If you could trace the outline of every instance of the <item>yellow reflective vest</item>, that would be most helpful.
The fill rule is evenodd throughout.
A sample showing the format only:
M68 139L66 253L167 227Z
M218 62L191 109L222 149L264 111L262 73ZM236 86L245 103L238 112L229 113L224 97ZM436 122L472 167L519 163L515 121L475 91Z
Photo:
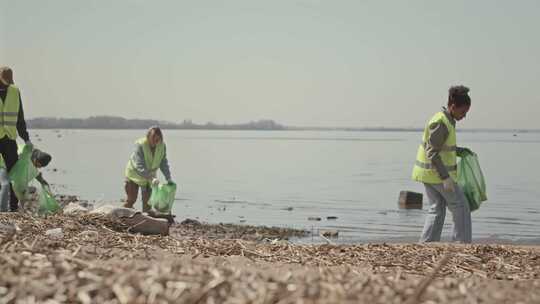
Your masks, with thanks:
M17 124L18 116L20 105L20 96L19 89L11 84L7 89L7 93L4 102L0 104L0 138L6 137L7 135L9 139L14 140L17 138Z
M136 140L136 144L142 146L144 157L145 167L151 172L155 174L159 168L162 161L165 155L165 144L162 142L157 145L153 153L146 137ZM132 156L128 162L125 171L126 178L134 182L140 186L149 186L151 180L148 179L140 175L136 169L136 164L135 164Z
M0 168L6 168L6 166L2 155L0 153Z
M457 167L456 144L456 133L455 128L443 112L439 112L433 116L426 126L423 135L423 142L418 148L416 160L412 174L412 179L419 182L431 184L438 184L443 182L436 169L427 157L426 148L426 144L429 138L429 126L434 123L442 123L446 126L449 133L447 138L439 154L441 159L447 170L451 178L455 181L457 181Z

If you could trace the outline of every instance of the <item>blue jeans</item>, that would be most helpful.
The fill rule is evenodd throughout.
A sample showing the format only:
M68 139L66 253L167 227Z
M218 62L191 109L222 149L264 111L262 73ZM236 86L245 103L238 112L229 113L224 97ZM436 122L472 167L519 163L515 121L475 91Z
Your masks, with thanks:
M451 211L454 225L453 230L452 240L463 243L471 243L472 239L472 235L471 214L468 202L461 188L455 183L455 192L446 192L443 188L442 184L424 184L429 202L429 208L427 213L423 230L420 242L436 242L440 241L442 231L444 223L447 207Z
M0 212L8 212L9 210L10 188L10 184L6 169L4 168L0 168Z

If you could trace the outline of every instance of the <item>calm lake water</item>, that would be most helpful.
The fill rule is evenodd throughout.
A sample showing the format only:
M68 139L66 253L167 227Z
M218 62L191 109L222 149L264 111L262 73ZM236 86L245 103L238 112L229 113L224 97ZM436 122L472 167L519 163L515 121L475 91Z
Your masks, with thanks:
M423 192L423 186L410 180L410 176L421 132L271 131L205 131L165 130L164 134L173 177L179 186L174 212L179 220L189 217L212 223L229 223L278 226L313 230L332 229L339 230L340 236L337 242L396 241L417 241L423 225L424 210L400 210L396 207L400 190ZM469 147L478 154L487 182L489 200L477 211L473 212L473 237L476 242L512 242L534 244L540 244L540 169L538 165L540 152L540 133L488 133L458 133L458 145ZM133 142L144 134L145 130L32 130L32 140L36 146L53 154L53 160L44 172L45 178L54 184L57 193L74 194L99 204L119 201L124 197L123 182L123 171L134 146ZM443 238L448 239L451 233L451 217L448 213ZM308 217L322 217L320 222L308 221ZM299 241L307 243L318 240L310 238ZM327 220L326 216L335 216L338 220Z

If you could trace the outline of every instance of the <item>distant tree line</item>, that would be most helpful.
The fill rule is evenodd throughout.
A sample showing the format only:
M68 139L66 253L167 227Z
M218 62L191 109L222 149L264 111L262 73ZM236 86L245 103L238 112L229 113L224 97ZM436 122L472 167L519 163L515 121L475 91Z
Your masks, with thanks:
M264 120L252 121L247 123L237 124L218 124L210 122L203 124L194 123L190 120L185 120L181 123L178 123L148 119L130 119L114 116L94 116L87 118L60 118L44 117L29 119L27 121L28 127L34 129L145 129L153 125L157 125L164 129L193 129L216 130L286 130L285 126L279 124L272 120Z
M44 117L29 119L27 121L28 127L34 129L146 129L151 126L157 125L164 129L213 130L287 130L302 131L306 130L317 131L364 131L387 132L422 132L424 128L407 127L409 128L383 127L307 127L285 126L278 123L272 120L261 120L238 124L220 124L209 122L202 124L198 124L188 119L180 123L147 119L130 119L114 116L94 116L87 118L58 118ZM524 133L540 133L540 129L460 129L459 132L491 132Z

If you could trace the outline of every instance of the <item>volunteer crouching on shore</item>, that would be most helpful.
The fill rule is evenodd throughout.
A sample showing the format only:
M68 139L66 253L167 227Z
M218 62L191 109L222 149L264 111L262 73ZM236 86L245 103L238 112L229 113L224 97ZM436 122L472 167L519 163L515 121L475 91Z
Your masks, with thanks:
M139 188L141 188L142 202L142 208L143 212L148 212L151 208L148 203L151 193L151 185L159 183L158 179L156 178L157 170L160 169L168 183L172 183L168 161L166 155L166 147L163 139L163 135L160 128L154 126L149 129L146 136L136 141L135 149L128 162L125 171L126 180L125 183L125 189L127 197L123 207L132 208L137 199Z
M413 180L424 183L429 203L429 207L420 242L436 242L440 241L447 208L451 211L454 225L453 230L453 241L464 243L471 243L472 236L471 219L471 214L468 202L462 190L457 183L457 157L473 152L466 148L457 148L456 143L456 136L455 123L466 117L471 105L471 100L468 94L469 88L462 86L454 86L449 89L448 107L437 113L429 120L423 134L423 141L418 150L412 176Z
M24 209L25 200L27 197L27 190L28 192L30 182L35 179L40 183L42 187L49 187L48 182L44 179L40 169L46 167L52 159L52 155L27 145L19 146L20 153L17 162L9 172L8 175L11 183L12 193L11 195L16 195L19 201L19 205Z

